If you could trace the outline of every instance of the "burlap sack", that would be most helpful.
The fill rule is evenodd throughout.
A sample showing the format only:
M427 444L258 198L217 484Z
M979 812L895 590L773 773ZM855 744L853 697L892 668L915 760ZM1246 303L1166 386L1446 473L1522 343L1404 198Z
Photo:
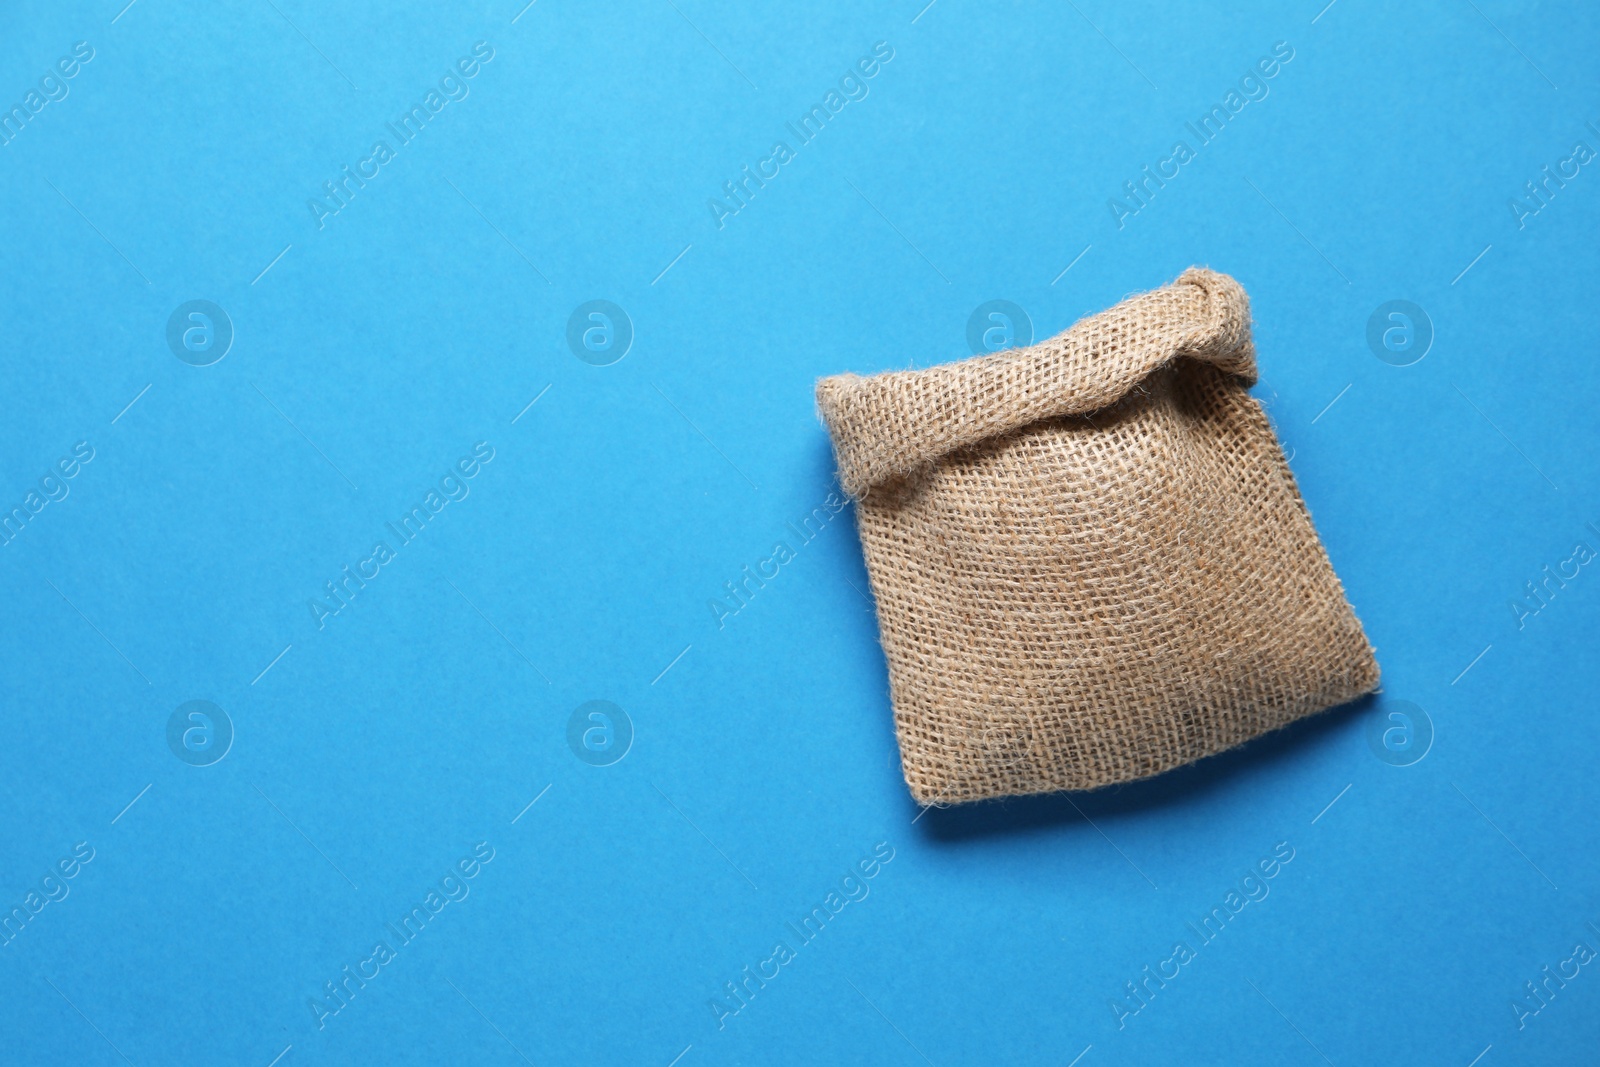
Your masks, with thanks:
M920 370L820 380L816 397L832 438L842 486L857 499L858 527L875 595L905 777L917 802L927 804L1097 787L1163 772L1371 691L1380 680L1374 654L1342 590L1264 413L1246 389L1257 379L1247 297L1237 281L1209 270L1189 269L1172 285L1130 298L1035 346Z

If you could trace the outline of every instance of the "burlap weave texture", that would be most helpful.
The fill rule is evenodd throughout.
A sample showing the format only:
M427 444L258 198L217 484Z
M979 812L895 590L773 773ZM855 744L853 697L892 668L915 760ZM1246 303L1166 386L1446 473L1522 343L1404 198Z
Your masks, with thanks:
M1247 390L1257 379L1248 302L1242 287L1227 275L1192 268L1169 286L1129 298L1040 344L922 370L828 377L817 384L818 404L832 437L842 486L857 499L858 528L875 596L905 777L917 802L927 804L1096 787L1158 774L1372 691L1379 684L1377 661L1328 559L1266 416Z

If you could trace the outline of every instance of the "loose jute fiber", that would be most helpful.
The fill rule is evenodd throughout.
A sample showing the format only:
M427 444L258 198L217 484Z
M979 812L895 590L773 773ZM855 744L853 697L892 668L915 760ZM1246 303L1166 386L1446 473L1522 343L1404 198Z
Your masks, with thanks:
M1374 690L1380 678L1374 653L1344 595L1264 412L1247 391L1257 377L1246 293L1229 276L1193 268L1169 286L1132 297L1038 345L921 370L825 378L816 387L820 410L832 437L842 485L857 501L858 526L877 606L905 778L917 802L931 804L1096 787L1158 774Z

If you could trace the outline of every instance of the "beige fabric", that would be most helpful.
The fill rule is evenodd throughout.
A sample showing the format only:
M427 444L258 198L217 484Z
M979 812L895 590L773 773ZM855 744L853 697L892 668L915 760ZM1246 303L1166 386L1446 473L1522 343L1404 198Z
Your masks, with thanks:
M1373 690L1380 679L1375 657L1331 567L1269 423L1247 388L1257 379L1247 297L1233 278L1192 268L1170 286L1132 297L1038 345L921 370L820 380L816 398L832 437L842 486L857 499L860 536L877 603L904 772L914 798L924 804L1097 787L1164 772Z

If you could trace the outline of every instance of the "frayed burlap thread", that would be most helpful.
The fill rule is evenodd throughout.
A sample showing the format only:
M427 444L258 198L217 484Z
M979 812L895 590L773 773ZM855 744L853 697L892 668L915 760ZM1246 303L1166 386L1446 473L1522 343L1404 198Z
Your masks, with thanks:
M938 804L1104 786L1161 773L1372 691L1380 680L1375 656L1331 566L1268 420L1247 389L1257 378L1247 296L1232 277L1192 268L1167 287L1134 296L1041 344L922 370L828 377L817 384L818 405L833 440L841 484L856 499L859 531L876 603L905 778L919 804Z

